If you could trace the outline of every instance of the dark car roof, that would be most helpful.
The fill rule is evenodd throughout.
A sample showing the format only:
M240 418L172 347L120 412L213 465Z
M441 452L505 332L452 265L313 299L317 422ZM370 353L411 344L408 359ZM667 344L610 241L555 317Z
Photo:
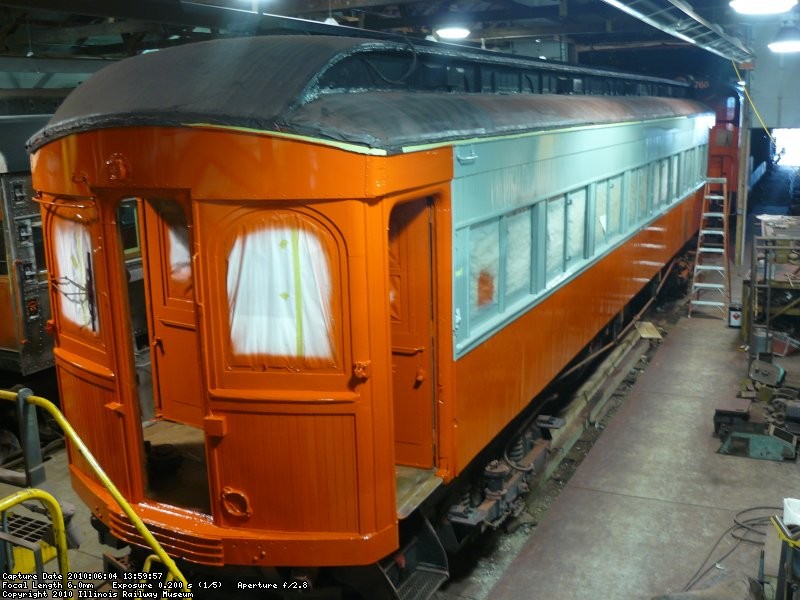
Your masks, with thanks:
M323 36L270 36L217 40L173 48L126 59L102 69L68 96L47 126L29 140L30 152L58 137L99 128L133 126L177 126L201 124L298 135L395 152L405 147L571 126L584 123L606 123L695 114L707 111L701 104L674 97L613 96L495 92L406 86L411 71L439 71L449 78L458 77L470 59L480 69L525 69L535 65L553 80L570 72L572 77L595 77L597 70L538 63L512 57L477 55L455 49L417 48L404 43ZM396 56L409 65L408 72L398 75L381 71L392 67ZM613 85L632 87L632 76L608 73ZM638 78L649 86L670 89L666 80ZM414 74L414 80L430 76Z

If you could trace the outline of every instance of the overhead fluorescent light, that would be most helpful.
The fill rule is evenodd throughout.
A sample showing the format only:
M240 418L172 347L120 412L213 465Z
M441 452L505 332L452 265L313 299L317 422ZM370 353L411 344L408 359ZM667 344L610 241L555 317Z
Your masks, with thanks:
M731 0L730 5L736 12L743 14L759 15L776 14L784 13L789 11L796 5L798 0Z
M800 52L800 29L794 25L784 25L778 32L774 41L768 45L770 50L777 53L783 53Z
M456 26L450 26L437 29L435 34L442 39L464 39L469 36L470 30L464 27Z

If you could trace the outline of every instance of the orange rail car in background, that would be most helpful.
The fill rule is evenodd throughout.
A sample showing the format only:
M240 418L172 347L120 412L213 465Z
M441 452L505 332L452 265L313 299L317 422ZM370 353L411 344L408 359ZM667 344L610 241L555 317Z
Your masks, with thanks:
M725 177L734 200L730 206L731 213L736 212L736 199L738 194L739 178L739 156L741 147L742 105L742 93L740 89L734 86L717 85L707 90L698 90L696 94L700 101L713 108L716 114L716 122L710 133L708 173L708 177Z
M413 535L443 553L423 508L427 497L449 498L436 530L458 523L480 528L503 517L525 485L519 470L491 474L500 493L463 506L459 477L494 439L694 235L707 156L709 115L703 106L677 98L560 95L564 74L530 61L394 43L337 38L279 37L218 41L149 54L106 68L76 91L32 144L33 174L46 235L56 336L56 357L63 412L168 552L199 573L201 565L258 569L326 567L371 598L428 597L446 574L446 558L423 557L405 537L403 522L424 523ZM97 519L117 538L141 546L141 539L77 454L69 455L74 485ZM610 76L605 88L675 92L668 82ZM437 564L437 583L414 597L404 591L430 561ZM569 80L589 91L601 73L585 70ZM520 442L523 465L537 432L527 432ZM413 479L412 494L405 490L397 474ZM403 561L381 559L401 551Z

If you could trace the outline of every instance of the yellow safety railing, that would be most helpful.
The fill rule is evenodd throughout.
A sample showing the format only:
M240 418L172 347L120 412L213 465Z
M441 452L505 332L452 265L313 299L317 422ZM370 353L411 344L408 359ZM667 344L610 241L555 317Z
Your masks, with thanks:
M150 573L154 563L160 563L161 561L157 555L153 554L148 556L145 560L142 570L143 573ZM174 580L173 573L169 572L163 583L168 583ZM150 581L146 579L141 579L140 583L143 589L147 584ZM142 597L138 597L134 600L143 600ZM166 586L163 590L167 590Z
M182 582L184 591L189 591L189 584L171 557L167 554L108 476L58 408L51 402L44 398L33 395L25 397L26 402L43 409L53 417L69 440L80 453L91 467L95 474L114 499L148 545L174 578ZM18 394L0 389L0 400L18 401Z
M781 541L786 543L793 548L800 548L800 542L796 538L797 534L793 534L784 523L782 519L776 515L775 515L770 518L770 520L777 532L778 536Z
M56 499L49 493L40 489L28 488L14 493L0 500L0 514L17 505L32 500L38 500L47 510L51 520L59 567L64 585L68 581L69 565L69 559L67 545L65 524L62 510Z

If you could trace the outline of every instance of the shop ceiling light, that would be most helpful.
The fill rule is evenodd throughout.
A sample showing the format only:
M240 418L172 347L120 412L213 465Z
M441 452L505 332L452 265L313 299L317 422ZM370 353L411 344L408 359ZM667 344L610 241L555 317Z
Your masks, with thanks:
M469 36L470 30L461 26L447 26L436 30L436 35L442 39L449 39L453 40L464 39Z
M732 0L729 5L737 12L743 14L761 15L772 14L778 14L788 12L796 5L798 0Z
M328 15L323 22L324 24L328 25L332 25L336 26L340 24L338 22L332 15L331 1L329 0L328 3Z
M768 45L770 50L777 53L783 53L800 52L800 29L795 25L784 25L779 31L774 41Z

